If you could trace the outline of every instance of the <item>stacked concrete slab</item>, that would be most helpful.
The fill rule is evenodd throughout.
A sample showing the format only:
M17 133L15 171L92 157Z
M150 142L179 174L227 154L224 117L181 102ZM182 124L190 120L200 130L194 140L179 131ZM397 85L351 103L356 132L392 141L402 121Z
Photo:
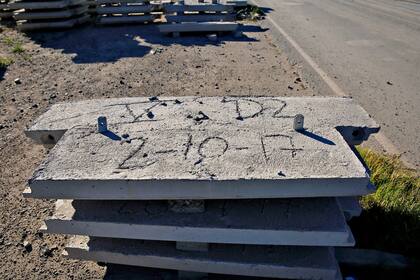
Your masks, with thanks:
M198 272L281 278L298 278L339 279L340 273L334 255L334 247L354 246L354 240L345 220L358 213L359 209L355 197L372 192L367 172L349 146L359 143L380 129L363 109L350 99L342 98L210 97L159 98L158 97L96 100L54 105L25 132L38 143L55 146L34 174L24 195L31 198L57 198L55 214L46 220L43 230L49 233L69 234L76 235L67 246L66 253L68 257L101 262ZM305 115L305 129L297 131L292 128L295 114ZM106 116L108 123L107 130L99 132L96 126L98 116Z
M235 21L234 8L235 4L221 4L215 1L206 2L189 0L191 1L180 1L163 5L163 10L167 24L160 25L159 28L160 32L168 34L170 33L176 36L184 32L233 32L237 30L238 25Z
M13 18L13 11L9 6L9 0L1 0L0 3L0 19L3 20L9 20Z
M99 24L114 24L137 23L145 23L152 22L161 15L155 13L161 10L160 2L155 1L143 0L96 0L98 5L96 11L98 16L97 20Z
M88 7L88 14L92 16L90 17L95 17L97 13L96 12L97 7L98 5L96 0L86 0Z
M14 17L16 21L18 29L25 31L43 29L55 29L70 28L74 26L88 21L89 20L87 0L45 0L41 1L23 0L17 0L10 3L9 7L15 10L14 13Z

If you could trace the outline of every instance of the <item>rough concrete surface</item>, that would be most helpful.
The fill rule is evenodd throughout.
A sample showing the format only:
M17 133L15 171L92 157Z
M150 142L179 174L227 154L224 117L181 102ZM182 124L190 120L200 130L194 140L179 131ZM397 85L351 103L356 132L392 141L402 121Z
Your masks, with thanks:
M147 127L150 122L145 122L115 125L106 133L98 133L95 128L75 128L68 130L34 174L29 183L32 192L27 197L91 199L194 199L303 197L320 196L347 196L367 194L369 179L365 169L336 129L323 128L299 132L287 127L262 126L258 128L243 128L230 124L206 124L205 119L199 121L188 129L169 129L163 130Z
M2 279L101 279L105 276L115 280L120 274L115 275L104 267L99 266L92 262L65 260L60 253L66 241L66 236L43 234L38 230L45 218L53 214L54 201L23 199L22 193L32 172L47 154L48 150L34 143L24 135L24 129L55 103L85 100L95 98L153 96L166 95L170 96L193 95L200 96L249 95L255 93L268 96L311 96L315 94L299 76L299 65L290 65L280 49L273 45L269 33L249 26L242 39L224 36L216 43L211 43L203 36L174 39L163 37L152 26L135 26L113 27L82 27L60 32L41 32L25 35L3 27L0 36L0 52L2 56L11 57L15 62L0 72L0 195L0 274ZM11 47L4 43L6 37L22 42L23 54L12 53ZM26 249L22 244L26 241L30 243L32 250Z
M200 121L207 123L230 123L240 127L253 127L257 129L262 126L285 127L292 127L293 119L296 114L302 114L305 118L304 126L311 129L323 127L328 128L338 128L348 142L353 143L360 142L368 138L370 134L378 131L379 127L361 107L350 98L322 97L282 97L231 97L168 97L156 98L148 97L91 100L72 103L60 103L53 106L36 120L30 128L26 130L27 135L39 143L51 144L57 141L66 130L76 126L83 127L96 125L98 116L106 116L109 124L144 122L150 122L149 125L161 128L188 127Z
M175 213L170 211L166 201L85 201L57 200L55 214L46 220L47 232L53 233L97 236L104 237L174 241L220 243L275 245L334 246L354 246L354 241L335 198L310 198L308 199L294 199L232 200L228 201L218 200L206 201L205 213Z
M271 246L211 244L208 252L185 252L176 250L174 242L145 241L137 240L100 238L74 237L66 248L66 252L70 258L77 258L111 263L191 271L253 276L300 279L341 279L332 249L328 247L315 247Z

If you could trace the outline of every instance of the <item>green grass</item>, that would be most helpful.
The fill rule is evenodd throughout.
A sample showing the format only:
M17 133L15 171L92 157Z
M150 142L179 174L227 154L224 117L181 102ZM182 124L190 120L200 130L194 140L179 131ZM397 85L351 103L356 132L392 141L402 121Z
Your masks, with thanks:
M350 224L353 228L360 247L377 249L410 255L416 257L420 257L420 179L417 172L405 167L398 157L379 154L371 150L362 148L357 149L371 171L371 181L377 188L376 192L361 198L361 204L364 211L361 216L352 220Z
M11 51L14 53L19 54L21 54L25 52L25 50L23 47L23 43L18 40L14 38L10 37L5 37L3 40L3 44L4 42L7 46L11 47Z
M12 48L12 52L14 53L21 54L25 52L24 47L23 49L22 43L19 42L15 44Z
M14 38L7 36L5 37L4 37L2 41L4 41L2 42L8 46L13 46L15 44L16 40Z
M13 63L13 60L11 58L0 56L0 69L3 69L8 68L6 67Z

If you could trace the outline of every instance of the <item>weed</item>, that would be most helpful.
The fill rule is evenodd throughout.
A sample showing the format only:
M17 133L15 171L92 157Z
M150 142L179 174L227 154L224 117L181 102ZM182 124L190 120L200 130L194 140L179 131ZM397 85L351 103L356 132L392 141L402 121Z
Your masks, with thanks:
M12 52L14 53L21 54L25 52L24 48L23 47L21 42L17 42L12 48Z
M420 256L420 179L417 172L409 169L405 167L398 157L379 154L371 150L362 148L357 149L365 161L371 172L371 181L377 187L377 191L373 194L362 197L360 201L364 211L361 216L352 220L350 224L354 230L359 246L366 248L372 248L411 255L418 257Z
M254 21L259 20L263 18L264 14L263 10L259 7L254 5L247 5L247 6L239 8L236 13L236 15L237 19L242 20L249 20Z
M0 56L0 69L3 69L8 68L6 67L13 63L13 60L11 58Z
M21 54L25 52L25 50L23 47L23 43L18 40L14 38L10 37L5 37L3 40L3 44L4 42L7 46L11 47L11 51L14 53Z

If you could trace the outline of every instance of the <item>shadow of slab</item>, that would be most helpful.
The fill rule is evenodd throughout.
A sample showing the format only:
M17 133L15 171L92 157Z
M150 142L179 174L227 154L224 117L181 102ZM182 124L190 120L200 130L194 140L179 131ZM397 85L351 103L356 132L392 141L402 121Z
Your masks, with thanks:
M123 58L138 57L142 57L149 53L155 47L167 47L172 45L191 46L222 45L227 41L235 41L246 42L257 41L256 39L248 37L245 35L240 38L236 38L231 34L226 34L220 37L215 41L210 41L207 37L202 34L187 33L178 38L173 38L160 33L158 29L157 25L135 25L113 26L97 26L85 25L73 29L57 31L48 31L27 33L27 36L42 47L60 50L64 53L74 55L72 58L73 62L80 64L87 63L100 63L115 62ZM256 27L247 25L239 27L239 31L248 32L265 32L266 30Z

